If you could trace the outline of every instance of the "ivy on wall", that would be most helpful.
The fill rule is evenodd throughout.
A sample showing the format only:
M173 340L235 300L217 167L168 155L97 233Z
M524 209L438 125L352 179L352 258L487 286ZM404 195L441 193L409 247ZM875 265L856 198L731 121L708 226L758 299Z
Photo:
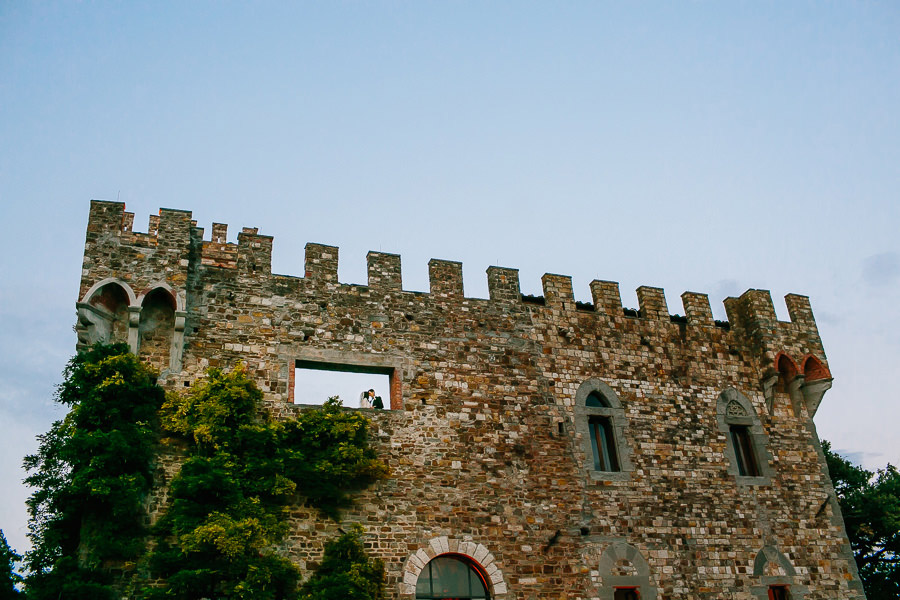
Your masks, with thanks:
M368 420L358 412L343 410L337 397L330 399L322 408L304 412L295 421L273 421L261 407L262 394L240 366L227 373L214 368L185 395L165 394L155 383L155 374L122 345L97 345L70 360L57 399L72 410L41 437L38 454L25 458L31 474L26 481L37 489L29 501L31 538L35 547L27 556L28 576L26 584L28 598L111 599L125 594L149 599L246 598L278 600L300 598L298 568L274 550L288 532L287 510L296 502L307 502L328 518L339 519L340 509L350 504L352 493L388 476L388 468L367 444ZM365 556L358 527L328 545L333 555L337 548L353 549L353 559L344 570L327 555L320 566L334 582L346 579L357 592L347 598L374 599L383 597L384 565ZM144 527L144 503L153 483L152 475L160 434L181 438L188 448L182 467L171 483L168 508L149 534Z
M313 576L303 585L300 596L301 600L371 600L383 598L385 589L384 568L382 561L368 557L362 541L362 527L356 523L351 529L325 546L323 559Z
M162 409L164 429L189 441L188 456L170 488L171 506L156 527L160 541L151 558L151 569L167 582L164 590L147 589L147 597L183 598L216 597L270 599L295 597L299 573L294 565L271 550L288 532L287 509L298 495L328 516L337 518L340 508L349 504L349 494L387 476L387 469L367 443L368 420L359 413L342 410L339 400L332 398L321 409L304 412L295 421L276 422L260 411L262 395L240 366L227 374L215 368L185 396L170 395Z
M68 414L41 437L38 452L25 458L25 467L30 473L25 482L36 489L27 502L30 516L29 535L34 548L26 556L28 597L32 599L103 599L116 597L109 564L119 565L138 558L144 551L146 534L143 524L143 501L152 486L153 459L157 450L159 423L158 412L164 399L163 389L156 385L156 374L136 358L124 344L94 346L71 359L64 372L64 381L58 389L57 401L70 408Z

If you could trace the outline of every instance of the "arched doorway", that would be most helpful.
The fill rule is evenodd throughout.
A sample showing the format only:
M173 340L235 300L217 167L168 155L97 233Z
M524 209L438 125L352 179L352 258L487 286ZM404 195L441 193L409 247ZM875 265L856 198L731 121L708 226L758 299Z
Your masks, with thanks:
M445 554L436 557L427 563L419 575L416 586L415 600L490 600L486 577L474 564L461 555Z

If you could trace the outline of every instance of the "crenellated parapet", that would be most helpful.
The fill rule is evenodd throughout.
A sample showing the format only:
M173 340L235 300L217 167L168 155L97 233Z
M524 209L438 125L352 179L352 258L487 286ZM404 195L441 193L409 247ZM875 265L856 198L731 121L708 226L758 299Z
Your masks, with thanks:
M214 222L208 239L203 239L205 230L195 225L190 211L163 209L151 216L147 234L133 231L134 214L124 211L124 202L92 201L87 236L88 244L115 238L121 246L145 247L175 255L187 255L192 243L199 244L200 264L205 267L232 269L262 278L271 277L272 236L261 235L257 228L244 227L237 236L237 243L227 242L228 225ZM762 290L749 290L740 297L725 299L729 324L743 328L764 346L777 339L780 327L769 292ZM305 277L312 283L338 285L339 247L309 242L305 250ZM430 295L446 299L464 299L462 264L456 261L433 259L428 264ZM394 254L373 251L367 254L368 286L374 290L402 291L401 256ZM522 302L518 269L492 266L487 269L489 300L507 302ZM593 311L612 317L623 317L627 310L622 303L618 282L594 280L590 284ZM547 273L542 278L543 299L540 304L571 310L576 309L571 276ZM662 321L671 320L664 289L642 285L636 291L639 305L636 318ZM681 297L686 322L690 325L714 326L708 295L686 291ZM789 293L785 298L792 325L810 331L815 331L815 321L807 297Z
M683 327L719 331L716 335L743 339L755 358L765 390L773 390L780 372L775 358L779 352L796 355L798 361L812 355L821 366L814 381L830 380L808 297L792 294L785 297L790 321L778 321L769 291L750 289L739 297L724 300L728 322L715 322L708 295L686 291L680 296L684 316L672 315L663 288L645 286L637 287L638 309L624 308L617 282L596 280L589 283L591 303L576 302L571 276L548 273L541 278L543 296L529 297L521 294L518 269L496 266L487 268L488 299L466 298L463 286L463 265L456 261L433 259L428 263L429 293L416 293L419 302L490 303L533 311L582 317L589 313L602 320L638 324L652 333ZM260 234L257 228L244 227L237 235L237 244L227 241L228 225L214 222L207 238L189 211L165 209L150 217L147 233L134 232L134 214L125 211L124 203L92 201L87 231L85 274L82 284L83 330L104 303L86 296L89 289L102 279L111 278L127 283L141 297L161 285L168 286L174 297L188 293L188 273L195 269L212 269L236 275L241 281L263 285L285 280L309 290L326 289L338 291L355 287L338 281L339 247L311 242L306 245L303 278L271 274L273 237ZM403 294L400 255L370 251L366 257L368 294ZM131 304L129 339L137 346L140 305ZM95 331L113 331L112 319L106 324L96 326ZM812 399L803 402L813 414L818 402ZM111 303L109 289L103 302Z

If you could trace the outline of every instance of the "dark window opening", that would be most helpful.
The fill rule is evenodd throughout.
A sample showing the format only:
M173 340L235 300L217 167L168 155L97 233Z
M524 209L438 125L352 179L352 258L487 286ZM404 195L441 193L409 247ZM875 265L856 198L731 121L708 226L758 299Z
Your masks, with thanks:
M416 586L416 600L490 600L487 582L485 576L469 562L460 556L452 555L442 555L430 561L423 569L418 578Z
M614 594L614 600L639 600L640 598L638 588L616 588Z
M760 473L757 462L749 431L749 427L740 425L730 425L730 431L731 439L738 467L738 475L745 476L755 477L760 475Z
M608 400L599 393L595 391L589 394L585 401L585 406L590 407L595 407L610 408L611 406Z
M610 417L594 416L589 418L588 424L594 460L594 469L598 471L612 472L620 470L617 454L616 454L614 433Z
M399 396L396 389L397 383L393 368L297 360L295 364L292 399L295 404L314 405L323 405L331 396L337 396L341 399L343 406L350 408L378 408L378 397L383 409L392 409L392 399ZM368 394L368 390L374 390L374 394Z
M784 585L774 585L769 587L768 594L769 600L790 600L790 596L788 591L788 587Z

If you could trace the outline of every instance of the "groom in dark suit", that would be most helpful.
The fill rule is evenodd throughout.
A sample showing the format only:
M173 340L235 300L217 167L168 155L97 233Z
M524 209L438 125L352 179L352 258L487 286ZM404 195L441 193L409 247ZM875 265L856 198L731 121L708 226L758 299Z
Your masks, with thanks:
M370 389L368 392L368 398L371 404L371 407L375 409L383 409L384 405L381 397L375 395L374 389Z

